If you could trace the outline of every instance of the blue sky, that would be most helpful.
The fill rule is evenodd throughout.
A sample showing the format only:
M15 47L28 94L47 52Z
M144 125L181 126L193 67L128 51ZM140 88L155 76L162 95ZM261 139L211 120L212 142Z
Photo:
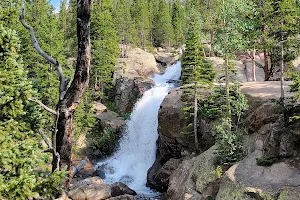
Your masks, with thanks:
M60 1L61 0L50 0L50 1L54 6L56 9L56 11L59 11Z

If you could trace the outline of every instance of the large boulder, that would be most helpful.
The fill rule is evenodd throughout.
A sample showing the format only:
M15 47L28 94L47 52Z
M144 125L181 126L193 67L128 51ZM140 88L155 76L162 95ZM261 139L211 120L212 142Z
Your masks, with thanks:
M155 84L149 77L154 74L159 73L160 71L157 66L156 59L155 61L154 55L139 48L133 48L129 46L123 47L121 48L126 48L126 57L119 58L117 68L114 75L114 82L116 90L115 101L117 108L118 113L122 113L131 112L136 102L141 96L143 92L151 88Z
M210 196L204 192L208 185L213 184L217 178L213 173L215 169L214 164L216 146L212 146L212 147L203 153L196 157L189 159L185 159L179 166L172 174L169 179L169 187L167 191L167 200L183 200L187 199L192 200L197 200L202 199L203 195L200 194L205 194L205 196Z
M131 112L134 106L138 99L142 96L143 92L151 88L155 84L151 79L147 78L138 77L134 78L125 77L121 77L117 79L116 84L116 91L115 102L117 106L118 113L122 113Z
M155 58L158 65L158 69L159 68L161 72L163 71L169 66L176 63L179 59L181 57L177 54L178 55L175 55L171 53L169 53L159 52L159 53L155 55Z
M127 49L126 57L120 58L118 60L117 72L116 76L118 77L121 76L130 78L139 77L137 76L143 77L147 77L156 73L159 73L159 69L158 69L156 61L153 54L145 51L139 48L132 48L128 46Z
M255 160L263 155L262 150L262 141L257 141L255 147L255 151L238 163L232 166L226 173L226 177L221 182L219 191L216 198L218 200L231 200L233 196L237 199L277 199L278 195L282 197L278 199L296 199L295 196L300 196L300 191L299 187L300 183L300 171L295 168L290 166L284 162L279 162L267 167L263 166L258 166ZM286 198L287 193L291 193L294 197L290 198Z
M107 199L111 197L111 190L110 186L103 183L102 179L96 177L92 177L92 178L85 179L76 183L72 185L69 192L68 193L68 197L74 200L102 200Z
M93 105L93 110L96 114L100 114L107 111L107 107L101 103L99 102L94 101L92 105Z
M195 150L194 143L194 136L190 134L186 135L182 134L183 128L185 125L185 119L183 108L183 103L181 99L183 91L179 89L170 91L168 95L165 98L160 107L158 115L158 121L159 143L158 148L159 156L163 158L165 162L171 158L181 158L181 152L185 150L192 152Z
M169 184L169 179L171 175L178 167L181 162L181 160L179 159L170 159L156 172L155 177L155 189L160 192L166 192L168 188Z
M112 197L114 197L124 195L137 195L137 194L134 190L130 189L127 185L121 182L118 182L111 184L111 193Z
M183 128L186 127L186 122L184 113L183 108L184 106L182 101L183 89L177 89L171 90L162 103L159 110L158 117L158 130L159 134L158 145L158 156L163 164L171 158L180 158L185 155L188 155L195 151L194 134L184 134L187 130ZM198 138L201 138L199 142L200 144L200 151L205 151L214 144L214 139L212 136L212 122L206 119L202 119L199 117L200 127L201 127L198 131ZM209 93L207 90L200 95L205 99Z
M121 133L123 128L125 124L125 120L117 113L109 110L106 112L104 112L95 116L100 122L102 129L108 128L110 127L116 130L118 132L116 133Z

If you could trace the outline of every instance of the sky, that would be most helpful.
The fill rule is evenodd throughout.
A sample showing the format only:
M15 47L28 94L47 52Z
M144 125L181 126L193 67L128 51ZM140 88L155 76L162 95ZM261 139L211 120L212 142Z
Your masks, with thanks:
M50 1L52 4L52 6L53 4L56 10L57 13L59 11L60 1L61 0L50 0Z

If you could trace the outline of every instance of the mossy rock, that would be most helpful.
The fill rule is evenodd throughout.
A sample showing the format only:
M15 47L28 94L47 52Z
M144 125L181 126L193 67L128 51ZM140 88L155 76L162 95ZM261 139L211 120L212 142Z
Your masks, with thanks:
M293 189L289 188L285 188L280 194L278 198L278 200L299 200L300 198L300 191L297 191Z
M257 188L245 187L242 186L232 181L227 177L224 177L221 183L218 194L217 195L216 200L265 200L275 200L275 198L271 195Z
M215 149L214 149L209 153L203 153L196 166L197 166L192 176L192 178L196 184L196 191L200 193L204 192L203 191L209 183L211 183L218 179L218 177L215 173L216 168L214 164L216 154L214 153Z

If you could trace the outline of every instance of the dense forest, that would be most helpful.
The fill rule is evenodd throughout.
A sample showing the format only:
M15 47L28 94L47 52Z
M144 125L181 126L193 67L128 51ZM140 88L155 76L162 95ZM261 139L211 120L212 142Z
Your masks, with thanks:
M293 90L298 92L300 79L291 62L298 57L300 52L300 0L93 0L61 0L58 13L48 0L0 0L0 149L0 199L52 199L61 195L62 191L69 187L76 169L72 168L72 155L81 154L73 143L82 135L92 138L99 138L92 143L105 154L105 147L117 140L113 129L101 130L92 110L93 102L100 102L115 111L116 82L114 74L117 69L118 59L127 58L129 49L134 47L155 55L159 48L170 54L183 53L180 59L182 67L181 84L184 89L183 100L186 126L182 134L193 134L196 154L200 152L199 124L198 115L213 119L218 118L219 122L216 126L215 138L218 145L217 161L218 165L232 164L242 158L244 153L240 146L240 119L243 112L247 107L245 97L240 91L238 84L232 83L230 77L234 72L232 61L240 51L252 64L252 77L255 81L255 67L263 69L265 81L277 81L294 80ZM225 61L220 72L215 71L209 57L220 57ZM280 103L285 109L286 103L282 85ZM203 90L215 93L203 102ZM256 62L256 53L262 53L265 63ZM223 87L214 87L217 76Z

